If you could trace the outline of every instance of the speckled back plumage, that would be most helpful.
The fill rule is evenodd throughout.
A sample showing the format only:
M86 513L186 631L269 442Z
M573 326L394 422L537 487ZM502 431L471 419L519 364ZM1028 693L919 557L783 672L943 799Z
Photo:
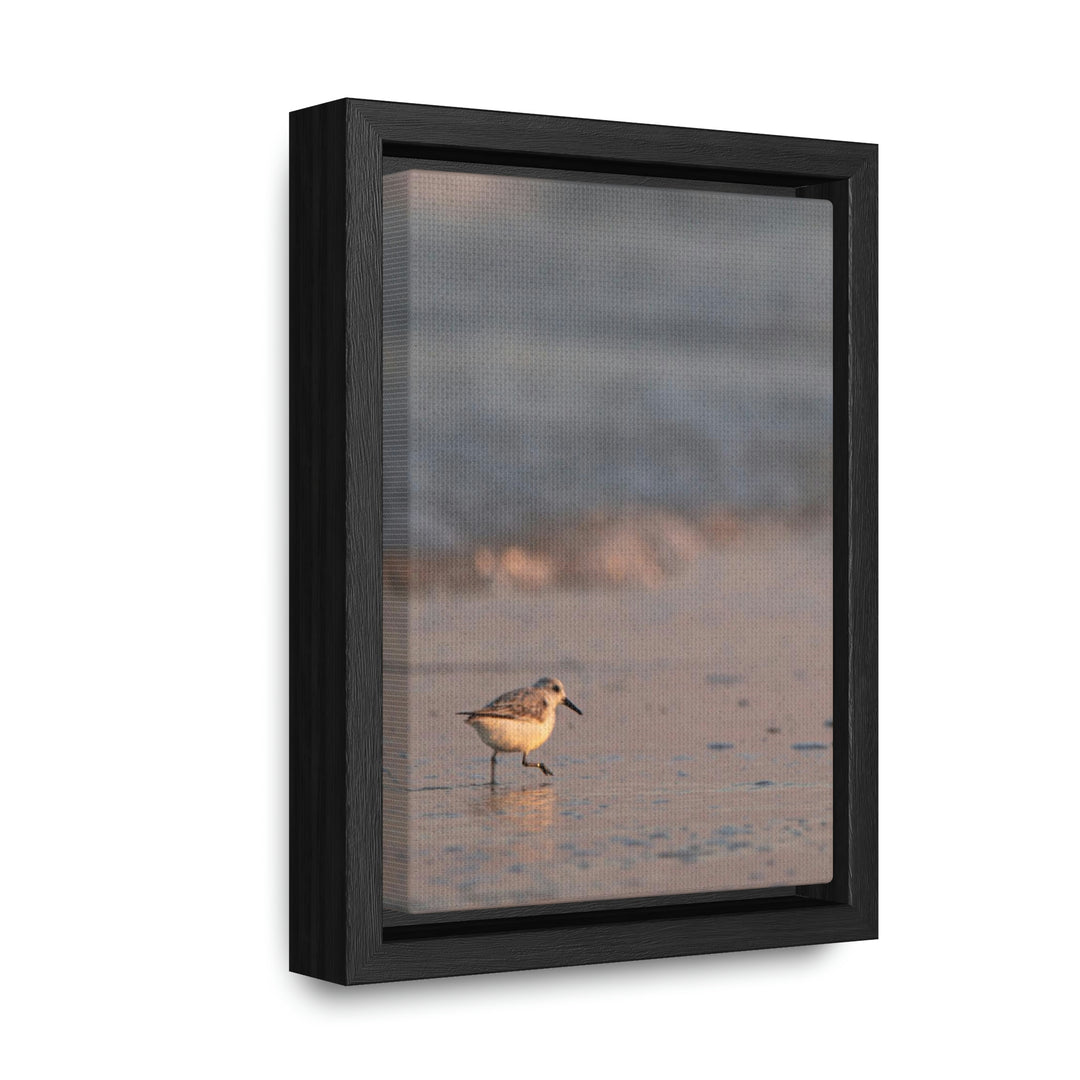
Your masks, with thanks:
M508 719L541 723L545 721L552 703L543 689L533 686L513 690L501 695L485 706L465 715L467 723L481 717Z

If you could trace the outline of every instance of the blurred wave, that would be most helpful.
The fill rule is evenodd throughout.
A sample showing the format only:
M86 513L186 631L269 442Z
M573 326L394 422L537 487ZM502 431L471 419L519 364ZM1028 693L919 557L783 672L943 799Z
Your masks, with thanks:
M613 565L631 548L658 547L647 536L698 530L707 514L800 513L828 510L832 489L831 207L813 200L422 171L408 172L408 310L409 533L413 555L472 565L471 575L557 581L595 578L587 567L614 546ZM558 552L542 539L552 529L569 530ZM665 556L652 554L661 574Z

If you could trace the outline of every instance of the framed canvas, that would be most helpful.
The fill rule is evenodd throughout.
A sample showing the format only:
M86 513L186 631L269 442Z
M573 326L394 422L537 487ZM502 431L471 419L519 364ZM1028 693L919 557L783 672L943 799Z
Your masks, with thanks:
M344 99L291 114L290 487L290 952L293 971L348 984L873 938L877 936L876 289L876 149L875 145Z

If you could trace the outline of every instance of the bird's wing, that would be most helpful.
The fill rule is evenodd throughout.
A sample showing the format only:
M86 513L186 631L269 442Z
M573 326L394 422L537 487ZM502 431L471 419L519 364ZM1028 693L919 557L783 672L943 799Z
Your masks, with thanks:
M483 717L540 722L544 720L547 704L547 700L541 689L534 687L527 687L508 692L498 697L481 709L465 714L469 719Z

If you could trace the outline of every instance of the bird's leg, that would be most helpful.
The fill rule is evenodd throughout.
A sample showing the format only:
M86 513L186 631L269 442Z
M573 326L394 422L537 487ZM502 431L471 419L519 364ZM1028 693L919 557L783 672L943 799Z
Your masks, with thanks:
M532 763L527 761L527 752L522 755L522 765L526 767L535 767L540 769L546 776L552 776L553 772L543 763Z
M495 777L497 750L492 754L490 766L490 784L495 785L496 781Z

